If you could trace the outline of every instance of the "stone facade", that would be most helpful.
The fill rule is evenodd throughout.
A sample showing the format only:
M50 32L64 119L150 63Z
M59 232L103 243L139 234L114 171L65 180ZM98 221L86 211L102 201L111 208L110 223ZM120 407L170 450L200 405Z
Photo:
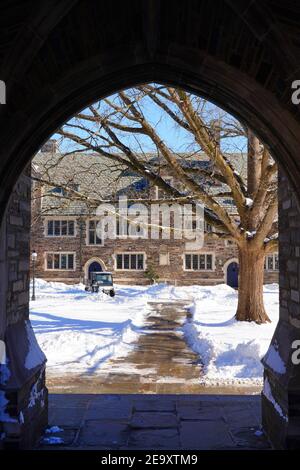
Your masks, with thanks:
M184 266L185 241L177 240L127 239L105 240L103 246L90 246L86 244L87 221L79 221L75 219L77 235L73 237L45 237L45 223L41 219L32 237L32 248L37 252L36 275L42 279L61 281L69 283L73 283L86 278L88 274L88 267L91 262L99 260L102 269L113 273L115 282L123 284L146 284L150 282L144 272L151 266L159 277L159 281L180 285L203 284L214 284L226 282L226 274L223 269L228 260L237 260L237 249L233 246L226 247L224 241L206 241L199 253L213 254L213 269L205 271L185 271ZM56 270L50 271L46 269L46 252L75 252L75 269L71 271L64 271ZM117 253L143 253L145 257L145 263L144 270L116 270L116 257ZM167 265L160 265L160 254L166 254L169 260Z
M91 209L77 202L76 198L59 197L51 195L52 188L36 179L33 183L31 241L31 249L37 253L35 268L36 277L69 283L86 282L89 276L89 268L92 263L97 262L100 270L113 272L115 283L124 284L146 284L151 282L146 272L150 267L160 282L181 285L212 285L222 283L229 283L228 268L232 262L238 262L238 250L233 242L212 238L212 228L205 225L204 245L199 249L189 250L184 239L175 239L172 231L169 239L164 238L161 230L158 239L151 238L151 228L144 229L148 236L147 238L138 238L118 236L114 239L105 239L101 245L89 244L89 221L97 218L85 215ZM49 141L33 161L32 172L38 168L40 179L57 183L57 173L59 173L59 182L63 187L69 180L82 189L82 194L93 197L95 189L100 186L105 196L106 191L115 191L112 188L115 183L110 177L108 169L110 163L91 155L86 156L98 170L94 173L81 160L85 155L80 154L59 160L59 154L54 141ZM130 198L130 192L137 183L144 183L140 186L146 187L140 196L144 201L165 197L156 186L148 186L144 179L137 175L127 175L128 170L124 168L125 179L121 171L117 189ZM144 258L144 270L117 269L117 254L128 254L141 253ZM48 269L47 258L49 253L73 254L73 269ZM203 269L186 269L185 258L186 254L199 255L203 254L211 256L211 263ZM265 283L278 282L278 270L274 266L265 270ZM54 233L54 224L50 235L48 232L48 223L53 223L63 221L65 228L64 235ZM43 176L44 169L52 166L57 167L52 180L50 175ZM160 175L166 179L170 177L163 165L160 169ZM235 206L230 205L227 209L232 216L236 216ZM74 225L71 234L66 234L66 223ZM113 199L118 198L112 193L108 195ZM170 217L172 226L174 216L171 212ZM197 156L202 163L203 155Z
M47 390L45 386L45 366L46 358L40 350L33 333L29 319L29 290L30 222L30 206L31 184L28 170L19 180L14 189L8 207L5 220L1 228L1 250L0 255L1 277L1 308L5 315L5 324L1 324L1 339L5 342L6 350L6 363L0 365L0 437L0 448L26 448L36 441L43 427L47 425Z
M281 170L279 181L279 246L280 254L279 258L280 276L280 318L268 352L262 361L265 367L264 378L264 387L262 395L262 403L263 425L273 446L278 449L300 449L300 370L298 349L299 351L300 325L300 301L299 297L300 281L300 206L295 193L285 174Z

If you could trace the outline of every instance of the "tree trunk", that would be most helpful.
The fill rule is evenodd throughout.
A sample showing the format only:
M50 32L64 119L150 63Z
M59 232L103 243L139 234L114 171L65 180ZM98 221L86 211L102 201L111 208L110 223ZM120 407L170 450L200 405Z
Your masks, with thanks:
M254 135L252 131L248 130L248 147L247 170L247 190L249 198L254 198L256 192L260 181L261 175L261 166L262 154L260 146L260 142L256 136Z
M246 247L239 248L239 277L238 300L238 306L236 314L236 319L239 321L253 321L259 324L269 322L271 322L264 308L263 295L264 267L264 259L265 257L263 249L254 250L246 246Z

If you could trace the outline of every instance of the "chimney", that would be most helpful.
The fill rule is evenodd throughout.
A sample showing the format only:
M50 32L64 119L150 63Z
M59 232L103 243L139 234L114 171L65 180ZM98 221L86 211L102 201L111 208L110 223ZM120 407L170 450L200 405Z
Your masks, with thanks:
M54 154L58 152L58 143L56 139L49 139L41 148L41 152L44 153L54 153Z

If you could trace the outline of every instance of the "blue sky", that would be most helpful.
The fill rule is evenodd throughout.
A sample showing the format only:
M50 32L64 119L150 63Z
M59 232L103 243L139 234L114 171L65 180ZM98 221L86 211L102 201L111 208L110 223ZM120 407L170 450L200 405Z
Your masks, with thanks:
M195 144L192 135L177 125L170 117L148 98L144 98L141 102L141 106L145 116L153 126L155 126L162 140L175 152L190 152L199 150ZM148 137L142 136L131 136L130 134L122 133L121 136L124 143L137 152L141 146L145 152L155 152L156 149L153 143ZM246 151L246 138L236 138L222 139L221 146L223 151L230 152L235 152ZM218 117L225 117L228 121L235 119L211 103L206 103L205 117L207 122ZM60 149L63 151L69 151L74 149L74 145L69 142L64 142ZM108 98L112 100L116 99L116 94ZM75 130L81 136L85 135L81 131ZM101 109L106 106L102 101ZM55 139L60 137L54 134ZM90 113L87 110L83 112Z

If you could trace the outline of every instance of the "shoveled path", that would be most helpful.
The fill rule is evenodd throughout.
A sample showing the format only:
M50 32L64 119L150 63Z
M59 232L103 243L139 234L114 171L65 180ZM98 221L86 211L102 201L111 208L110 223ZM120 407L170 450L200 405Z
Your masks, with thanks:
M239 393L237 389L233 391L218 389L214 391L215 395L207 395L208 389L200 385L201 367L198 357L187 345L181 328L188 319L187 301L181 302L153 302L146 323L127 354L109 361L105 365L105 371L92 377L72 377L47 381L50 389L49 406L49 426L58 426L62 429L57 432L45 434L45 438L40 444L39 449L55 448L72 450L95 449L115 450L144 449L160 450L243 449L264 449L269 447L260 430L260 395L228 395L228 393ZM64 393L53 393L63 389Z
M61 391L60 384L65 391L80 393L198 393L204 387L200 384L201 366L198 355L192 351L186 343L182 327L189 317L188 305L191 303L188 299L179 301L149 302L150 309L143 327L137 331L137 337L123 355L107 360L95 374L89 376L85 375L70 377L67 381L65 377L48 377L48 386L51 391L56 392Z
M150 308L143 328L138 329L136 338L124 352L123 355L105 361L95 373L89 375L85 374L70 374L62 376L47 375L47 385L51 393L65 393L88 394L101 393L106 394L110 393L117 394L121 393L166 394L251 394L260 392L260 387L256 386L224 387L207 387L201 382L202 368L198 355L193 352L186 343L182 327L190 318L188 307L192 301L187 299L178 301L158 301L149 303Z

